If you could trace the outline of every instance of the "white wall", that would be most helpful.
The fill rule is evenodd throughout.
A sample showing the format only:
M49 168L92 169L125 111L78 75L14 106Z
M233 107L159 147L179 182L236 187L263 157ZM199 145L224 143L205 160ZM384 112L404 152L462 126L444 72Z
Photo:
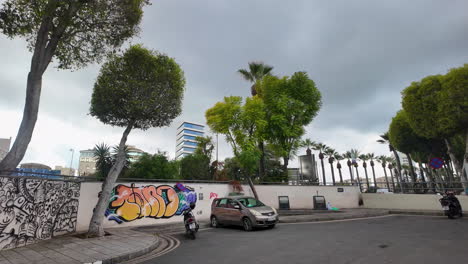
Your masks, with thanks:
M441 210L441 206L439 200L442 196L431 194L379 194L363 193L362 195L365 208L397 209L414 210ZM468 208L468 196L457 196L463 208Z
M296 209L313 208L313 202L312 198L318 191L319 195L324 195L327 201L330 201L332 206L340 208L353 208L358 207L359 190L356 186L352 187L328 186L293 186L271 185L256 185L257 192L261 201L268 205L278 208L278 196L289 196L290 204L291 209ZM194 188L197 195L197 201L195 211L198 220L209 220L211 209L211 204L214 197L210 198L210 194L215 194L219 197L227 196L231 190L227 184L208 184L182 183L186 186ZM101 189L101 183L82 183L81 188L80 200L78 212L77 231L83 231L87 230L92 214L93 209L97 202L98 194ZM158 219L146 217L132 221L119 224L112 220L104 219L104 227L123 227L182 222L182 216L174 216L170 218L160 218ZM162 185L168 185L173 186L177 183L136 183L135 187L151 185L157 186ZM243 186L245 195L253 196L248 184ZM338 187L343 188L345 192L337 192ZM203 200L198 199L201 192L203 195ZM130 187L131 183L121 183Z

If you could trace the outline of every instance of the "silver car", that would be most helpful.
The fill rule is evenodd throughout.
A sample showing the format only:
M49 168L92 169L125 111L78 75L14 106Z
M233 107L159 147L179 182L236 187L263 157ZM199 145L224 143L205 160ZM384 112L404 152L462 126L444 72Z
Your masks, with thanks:
M221 225L238 225L243 227L245 231L250 231L254 228L259 227L263 227L274 228L279 219L278 213L275 208L265 205L260 201L252 197L226 197L224 198L218 198L213 200L211 208L211 226L216 228Z

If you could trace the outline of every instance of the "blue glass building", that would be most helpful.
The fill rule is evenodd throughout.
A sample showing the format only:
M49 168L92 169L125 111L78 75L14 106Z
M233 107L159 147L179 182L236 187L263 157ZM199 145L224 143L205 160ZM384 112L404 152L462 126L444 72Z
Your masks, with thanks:
M183 157L192 154L195 150L197 146L196 136L204 136L204 126L199 124L188 122L184 122L177 128L176 145L176 154L175 156L177 160Z

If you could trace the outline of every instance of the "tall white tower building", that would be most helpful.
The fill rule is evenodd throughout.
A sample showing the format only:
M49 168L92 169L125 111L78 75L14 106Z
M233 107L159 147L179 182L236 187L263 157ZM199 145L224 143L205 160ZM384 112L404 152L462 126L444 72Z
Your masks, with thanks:
M176 145L176 151L175 156L177 160L183 157L192 154L195 150L197 146L196 136L204 136L204 125L188 122L184 122L177 128Z

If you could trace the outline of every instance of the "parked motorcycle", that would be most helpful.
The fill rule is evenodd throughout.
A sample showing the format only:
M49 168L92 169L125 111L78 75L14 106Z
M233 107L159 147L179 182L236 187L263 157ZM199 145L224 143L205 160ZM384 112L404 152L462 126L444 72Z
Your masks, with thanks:
M193 212L193 210L195 207L195 203L191 203L190 206L190 208L185 210L183 213L184 219L184 223L186 230L186 235L193 240L196 239L196 234L199 228L199 226L195 218L195 216Z
M439 200L443 210L444 210L445 215L448 216L449 219L453 219L457 216L462 217L463 215L461 205L459 201L456 197L453 192L446 192Z

